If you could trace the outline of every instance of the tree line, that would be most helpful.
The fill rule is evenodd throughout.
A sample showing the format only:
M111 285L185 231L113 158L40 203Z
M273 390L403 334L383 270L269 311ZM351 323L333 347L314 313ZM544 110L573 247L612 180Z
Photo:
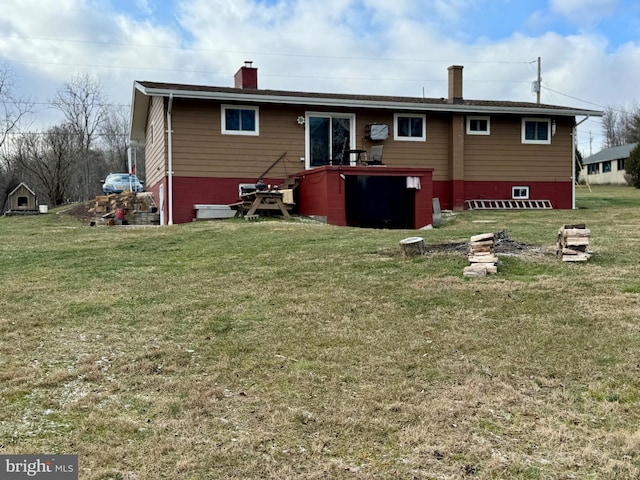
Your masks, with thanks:
M16 77L6 65L0 65L0 213L4 212L8 194L22 182L35 190L41 203L57 206L65 203L89 200L101 192L100 182L109 172L128 172L128 158L127 154L130 111L126 108L110 105L98 79L85 74L73 77L59 89L50 104L61 113L62 121L39 132L28 132L23 129L36 114L34 101L15 95ZM640 106L634 104L631 108L607 107L602 118L602 125L606 148L640 142ZM640 186L640 148L633 156L627 170L637 169L637 186ZM138 175L144 178L144 162L138 162ZM144 159L144 152L139 149L136 153L137 158Z
M602 119L602 124L605 140L605 148L620 146L628 144L640 142L640 106L634 104L629 107L620 107L608 106L605 110Z
M28 131L29 125L37 115L34 100L15 95L16 77L7 66L0 66L0 214L4 212L8 194L22 182L36 192L40 203L53 206L89 200L101 193L101 182L109 172L128 172L128 158L129 108L111 105L98 79L85 74L73 77L60 88L48 103L61 114L62 121L41 131ZM139 162L137 174L144 176L143 162ZM137 151L137 158L143 159L143 151Z

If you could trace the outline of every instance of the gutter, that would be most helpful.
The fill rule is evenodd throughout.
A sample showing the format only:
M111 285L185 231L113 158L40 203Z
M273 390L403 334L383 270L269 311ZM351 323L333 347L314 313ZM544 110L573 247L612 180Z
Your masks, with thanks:
M170 93L167 111L167 125L168 147L168 225L173 225L173 170L172 147L172 115L173 93Z
M448 112L475 114L514 114L525 115L588 116L602 116L602 112L567 108L554 108L515 106L514 107L481 105L455 104L446 104L377 100L372 100L353 98L340 98L288 95L273 95L256 93L212 92L193 90L180 90L161 88L148 88L136 82L136 89L147 95L170 97L174 95L181 98L214 100L232 102L245 102L313 106L357 108L371 108L393 110Z

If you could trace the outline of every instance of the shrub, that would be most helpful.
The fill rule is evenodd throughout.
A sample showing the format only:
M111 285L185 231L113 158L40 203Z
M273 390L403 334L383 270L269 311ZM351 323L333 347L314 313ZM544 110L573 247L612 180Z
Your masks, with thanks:
M631 152L629 158L625 162L625 172L626 170L625 178L629 184L637 188L640 188L640 143Z

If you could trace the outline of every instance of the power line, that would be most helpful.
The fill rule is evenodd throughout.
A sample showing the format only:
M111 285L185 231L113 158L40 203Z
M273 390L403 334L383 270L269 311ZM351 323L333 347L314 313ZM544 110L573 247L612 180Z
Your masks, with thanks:
M194 52L218 54L232 54L253 55L308 58L318 59L355 60L378 61L386 61L406 63L451 63L452 60L413 58L370 57L328 55L257 51L227 50L188 47L172 45L155 45L79 39L68 39L56 37L46 37L10 35L0 35L1 38L20 40L40 40L49 42L54 41L71 43L88 44L106 46L115 46L131 48L150 48L168 50L174 50L186 52ZM534 63L538 60L531 61L519 60L496 60L490 61L469 59L462 62L452 62L456 63L479 64L527 64Z
M167 68L112 65L86 64L72 63L46 62L11 60L7 60L7 62L22 64L43 65L51 65L69 67L97 68L110 69L130 70L135 71L139 70L144 71L172 72L189 73L212 75L225 78L233 75L233 73L217 72L202 70L190 70L182 68L171 69ZM372 76L354 77L340 77L332 75L325 76L313 75L270 74L262 72L261 77L276 78L320 79L333 80L342 80L357 81L372 80ZM415 78L411 79L403 78L376 78L377 81L410 82L437 83L444 82L440 79L429 79ZM527 81L521 80L467 80L466 83L528 83Z

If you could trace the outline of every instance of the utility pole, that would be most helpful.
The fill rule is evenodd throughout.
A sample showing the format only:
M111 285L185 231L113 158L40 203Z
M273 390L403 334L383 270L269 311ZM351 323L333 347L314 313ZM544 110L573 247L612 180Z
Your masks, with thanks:
M537 100L537 104L540 104L541 98L541 80L542 82L541 73L541 57L537 57L537 67L538 65L537 74L537 90L536 94Z

